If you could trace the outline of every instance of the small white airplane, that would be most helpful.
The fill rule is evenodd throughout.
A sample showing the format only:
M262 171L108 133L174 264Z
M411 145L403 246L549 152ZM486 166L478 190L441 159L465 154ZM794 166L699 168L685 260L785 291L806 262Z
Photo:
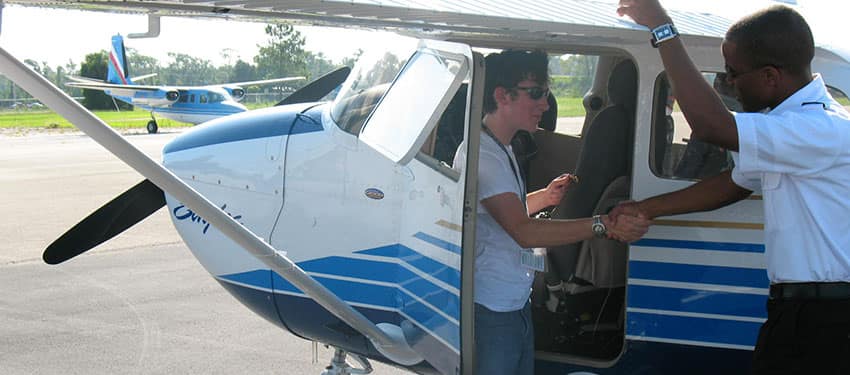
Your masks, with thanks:
M193 255L225 289L256 314L304 339L325 343L338 350L324 374L369 373L369 358L425 374L472 374L475 365L472 286L475 235L478 143L481 128L484 67L481 50L539 47L554 55L584 55L593 64L592 85L583 99L585 115L571 120L579 131L567 132L548 115L533 138L537 151L523 153L529 189L538 188L565 170L581 176L552 217L587 217L623 199L640 199L688 186L696 179L730 167L725 151L690 143L687 121L675 110L674 97L656 50L650 46L647 30L615 15L616 4L574 0L535 2L471 0L425 8L419 0L291 1L127 1L90 3L102 6L181 14L265 17L332 25L366 25L421 37L378 46L363 55L353 70L324 77L294 93L286 104L212 120L183 134L163 148L163 165L153 162L73 100L0 48L0 71L148 178L73 227L45 251L44 260L54 265L103 243L164 205ZM762 200L756 196L719 210L658 219L644 239L629 245L598 239L548 252L549 269L539 275L532 296L537 355L536 374L746 374L759 326L764 321L768 282L765 274ZM723 95L724 63L719 46L730 21L710 15L670 11L696 65ZM850 54L818 47L813 65L837 95L850 92ZM468 145L468 164L450 166L455 148L464 139ZM347 76L333 102L316 102ZM40 0L7 2L42 5ZM76 7L79 1L51 3Z
M292 77L202 86L155 86L141 85L137 82L155 75L155 73L136 77L130 77L122 35L114 35L111 40L111 47L108 58L108 72L106 81L101 81L83 77L69 77L72 81L65 84L69 86L102 91L114 98L149 111L152 119L147 123L146 128L149 133L157 133L158 127L154 113L165 118L192 124L199 124L216 118L246 111L246 107L239 102L245 97L246 92L245 87L304 80L305 76Z

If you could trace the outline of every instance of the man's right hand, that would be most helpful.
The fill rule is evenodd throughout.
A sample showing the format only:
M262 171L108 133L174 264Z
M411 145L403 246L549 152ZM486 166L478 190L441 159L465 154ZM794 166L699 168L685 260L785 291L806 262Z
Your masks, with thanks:
M658 0L620 0L617 12L620 16L629 16L637 23L652 29L666 23L673 23Z
M608 238L627 243L636 241L644 236L652 222L642 215L638 215L632 216L628 215L614 216L610 214L602 216L603 222L608 229Z

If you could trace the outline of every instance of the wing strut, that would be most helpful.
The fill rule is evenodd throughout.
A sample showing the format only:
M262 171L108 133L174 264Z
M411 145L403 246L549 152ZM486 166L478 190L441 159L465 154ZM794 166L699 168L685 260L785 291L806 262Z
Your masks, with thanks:
M173 174L132 145L113 129L73 99L0 47L0 72L57 113L64 117L97 142L163 190L203 217L220 231L284 278L304 292L319 304L368 338L379 352L388 358L402 365L411 365L421 362L422 358L406 343L400 327L386 323L375 324L308 275L286 256L284 252L276 250L224 212Z

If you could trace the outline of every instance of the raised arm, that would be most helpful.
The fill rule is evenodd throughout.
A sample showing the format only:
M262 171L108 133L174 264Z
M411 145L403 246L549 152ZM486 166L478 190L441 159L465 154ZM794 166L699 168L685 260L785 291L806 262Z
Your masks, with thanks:
M658 44L658 49L669 79L680 107L691 128L694 138L738 152L738 134L734 116L728 111L715 91L702 76L688 55L680 38L675 38ZM620 0L617 13L631 17L636 23L646 26L651 30L664 24L673 22L657 0Z

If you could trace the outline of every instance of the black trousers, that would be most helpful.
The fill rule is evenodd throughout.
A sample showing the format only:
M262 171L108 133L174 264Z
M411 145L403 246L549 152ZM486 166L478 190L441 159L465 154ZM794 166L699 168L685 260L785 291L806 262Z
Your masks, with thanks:
M752 364L752 375L785 374L850 375L850 299L770 299L767 303L768 319L760 329Z

